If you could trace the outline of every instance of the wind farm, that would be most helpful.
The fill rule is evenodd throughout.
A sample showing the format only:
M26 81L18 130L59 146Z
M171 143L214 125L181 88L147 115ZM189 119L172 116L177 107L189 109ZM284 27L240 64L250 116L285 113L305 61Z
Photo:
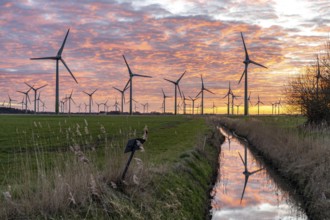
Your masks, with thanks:
M329 26L325 21L330 14L326 9L330 4L321 0L241 2L233 1L125 1L86 1L77 3L70 0L63 2L9 1L1 3L0 66L0 122L0 219L213 219L270 219L275 218L330 219L329 194L330 171L328 158L329 152L330 100L329 96L330 60Z

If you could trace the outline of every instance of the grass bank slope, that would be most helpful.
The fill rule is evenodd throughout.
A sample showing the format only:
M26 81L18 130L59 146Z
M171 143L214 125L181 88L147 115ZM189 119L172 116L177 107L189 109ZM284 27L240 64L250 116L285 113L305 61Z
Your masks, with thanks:
M28 218L33 219L174 219L204 219L208 203L208 191L212 184L211 180L216 170L220 140L219 133L214 125L208 124L204 118L177 116L109 116L76 116L72 117L58 116L0 116L1 125L0 136L0 189L2 193L0 201L0 219L7 219ZM123 151L128 139L141 136L145 125L149 128L149 139L144 145L145 152L136 152L124 182L119 180L128 157Z
M291 117L253 117L243 118L225 118L221 119L221 124L234 131L241 136L244 136L265 159L285 178L291 182L296 189L304 198L304 203L307 213L311 219L330 219L330 132L329 128L306 128L301 126L300 122L303 122L301 118Z

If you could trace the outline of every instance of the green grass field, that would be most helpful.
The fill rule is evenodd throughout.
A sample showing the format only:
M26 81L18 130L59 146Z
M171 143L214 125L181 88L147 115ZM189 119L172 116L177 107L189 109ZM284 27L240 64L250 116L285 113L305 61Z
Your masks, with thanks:
M26 156L27 153L34 154L36 150L42 149L45 154L48 152L54 155L58 152L66 151L70 151L69 147L76 143L84 147L95 145L99 148L103 148L105 138L117 145L116 147L124 149L128 139L142 136L144 126L147 125L149 130L149 141L145 144L149 162L157 164L161 163L170 162L178 159L180 154L194 145L196 135L206 131L205 119L180 116L74 116L69 117L65 116L23 116L7 115L5 116L0 116L1 125L0 132L0 150L1 168L0 173L10 170L21 156Z
M114 212L108 216L125 216L134 219L147 215L152 218L156 216L166 216L170 218L177 216L203 216L207 190L215 162L211 163L204 153L200 156L196 148L201 146L205 147L205 136L210 134L210 127L206 122L206 118L187 116L70 116L0 115L1 128L0 135L0 192L6 192L9 185L13 197L19 206L11 202L7 203L2 197L2 204L13 205L6 209L2 209L6 217L22 212L31 217L40 217L40 213L46 213L45 216L59 218L58 213L69 218L81 218L82 215L92 219L107 218L98 203L90 201L91 185L96 182L100 195L102 191L102 204ZM148 140L144 145L145 152L136 152L135 157L141 158L145 166L143 170L136 173L140 180L139 187L132 184L133 170L138 168L137 162L133 161L128 174L128 186L123 188L124 194L108 188L111 182L115 182L122 172L129 155L124 155L124 149L128 139L141 136L146 125L149 131ZM75 153L70 150L70 146L79 146L84 155L90 161L88 165L84 165L75 159ZM71 192L80 204L83 210L68 209L68 193L71 197ZM51 196L49 192L63 190L62 195ZM216 162L216 150L211 148L210 152ZM169 202L176 198L177 206L172 206ZM27 202L35 201L33 205L23 206ZM91 181L89 174L95 177L95 181ZM62 178L62 182L58 182L58 174ZM79 190L83 191L83 195L78 196ZM153 208L146 208L152 202ZM161 209L165 205L169 205L167 209ZM161 196L163 201L156 202ZM190 192L195 187L195 193ZM136 197L141 194L141 198Z

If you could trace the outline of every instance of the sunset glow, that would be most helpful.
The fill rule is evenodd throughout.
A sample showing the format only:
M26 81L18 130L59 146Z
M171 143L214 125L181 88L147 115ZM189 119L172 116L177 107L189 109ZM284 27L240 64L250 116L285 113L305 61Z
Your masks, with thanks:
M41 90L41 99L46 102L47 111L54 111L55 97L55 61L49 60L37 61L29 59L33 57L56 56L69 27L70 31L62 56L80 84L76 84L63 65L60 65L60 100L73 91L72 97L77 105L71 106L71 111L78 111L78 104L88 103L88 97L83 92L98 89L93 97L94 102L101 103L109 99L110 110L114 110L115 99L120 101L121 96L112 86L123 89L129 77L122 55L124 54L131 68L137 74L148 75L154 78L134 78L134 99L138 101L138 111L142 112L144 103L149 103L149 111L162 112L162 88L168 97L166 100L166 112L174 112L174 86L163 79L176 79L186 70L186 74L180 83L180 88L186 96L196 97L201 88L200 76L203 75L205 86L216 94L205 93L204 102L204 113L227 113L225 94L230 80L235 94L241 97L234 104L242 104L238 113L243 114L244 84L238 81L244 69L244 52L240 32L243 32L251 59L268 67L264 69L251 65L249 69L249 90L252 104L256 105L258 94L265 105L260 107L260 114L271 114L272 110L271 104L283 97L284 85L290 77L301 72L306 65L314 64L315 55L322 51L325 41L329 39L330 27L328 21L330 17L330 2L321 0L313 1L309 0L239 1L223 0L219 1L189 0L164 1L142 0L131 1L125 0L93 1L54 1L20 0L18 1L2 1L0 9L0 87L0 104L7 105L9 96L13 99L12 106L18 108L23 97L17 90L24 91L29 89L24 82L37 86L48 85ZM257 106L250 106L250 114L257 113ZM191 102L187 101L187 113L191 112ZM33 98L30 92L31 103L28 108L33 109ZM195 101L195 107L199 106L201 99ZM129 99L129 92L125 92L127 102ZM93 111L97 111L97 104L93 105ZM213 101L216 107L213 111ZM124 110L128 110L127 103Z

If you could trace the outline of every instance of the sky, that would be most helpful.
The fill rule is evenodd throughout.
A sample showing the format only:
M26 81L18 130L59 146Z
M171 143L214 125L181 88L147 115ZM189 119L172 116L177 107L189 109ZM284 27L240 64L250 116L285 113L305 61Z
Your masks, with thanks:
M216 106L215 113L226 113L226 101L225 97L230 80L234 94L240 96L234 103L242 105L238 113L243 113L244 82L238 83L244 68L244 51L240 32L243 32L246 45L251 59L268 67L268 69L250 65L248 75L249 88L252 104L256 104L258 95L264 104L260 113L271 113L271 103L283 98L284 86L290 78L302 72L306 65L314 65L316 53L321 53L330 33L330 2L326 0L257 0L253 1L233 0L164 0L160 1L148 0L110 0L90 1L86 0L58 1L24 0L10 1L0 0L0 104L8 105L8 95L13 99L12 106L20 109L23 96L17 90L25 91L29 89L24 82L37 86L48 85L41 90L40 98L46 103L47 111L54 111L55 97L55 60L29 60L33 57L55 56L60 48L68 28L70 32L62 56L78 81L77 85L62 64L60 64L60 99L73 92L73 98L76 104L72 106L72 111L79 111L77 106L81 104L81 111L85 111L83 105L88 103L89 98L83 91L88 93L98 89L93 96L94 102L93 111L97 111L97 104L107 101L112 111L116 101L120 102L120 94L113 87L123 88L128 80L128 72L122 56L124 55L134 73L151 76L152 78L133 77L133 97L137 102L137 110L143 112L142 103L149 103L149 111L162 111L162 89L170 98L166 98L166 110L170 112L174 110L174 86L163 79L177 80L183 72L187 71L179 86L186 96L196 97L201 87L201 75L203 75L205 87L216 94L205 93L204 102L205 112L213 113L212 105ZM250 113L256 112L257 107L251 106ZM195 102L195 107L199 105L200 99ZM29 94L33 102L33 92ZM123 110L128 111L128 103ZM188 105L187 112L192 111ZM127 91L126 100L130 97ZM29 108L34 108L30 103Z

